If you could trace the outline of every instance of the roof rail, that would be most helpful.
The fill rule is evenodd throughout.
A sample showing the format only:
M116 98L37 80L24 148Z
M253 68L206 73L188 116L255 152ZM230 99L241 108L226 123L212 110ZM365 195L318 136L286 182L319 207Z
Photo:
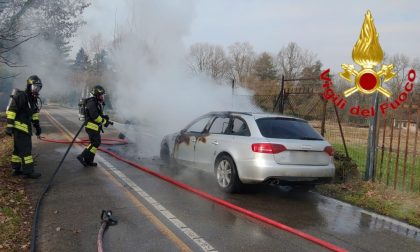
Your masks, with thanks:
M247 115L252 116L252 113L251 112L247 112L231 111L213 111L206 114L213 114L224 115L239 114Z

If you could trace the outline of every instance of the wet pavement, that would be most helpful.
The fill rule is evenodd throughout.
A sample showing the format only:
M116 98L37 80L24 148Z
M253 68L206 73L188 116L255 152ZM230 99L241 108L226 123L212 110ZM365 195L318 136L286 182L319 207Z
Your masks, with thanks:
M114 159L106 154L100 153L98 157L100 167L93 168L83 168L74 157L82 151L81 147L73 147L56 178L52 188L45 198L42 208L39 229L39 251L91 251L95 249L96 235L100 225L99 215L102 209L111 209L119 222L117 226L110 227L105 235L104 244L108 251L199 251L205 249L221 251L322 251L326 249L294 235L260 222L204 199ZM192 169L166 165L157 157L143 155L147 150L132 151L133 145L106 147L132 161L234 204L270 218L351 251L420 251L420 234L419 230L405 224L314 193L300 193L289 191L287 187L257 186L248 186L242 194L227 194L219 191L213 175ZM31 181L29 187L35 196L39 193L67 148L67 145L34 141L34 153L39 153L37 169L44 174L41 181ZM77 116L77 111L55 107L47 107L46 110L60 125L49 119L45 113L41 113L41 125L48 138L64 139L64 134L56 127L63 127L74 134L80 126ZM119 133L108 129L107 134L116 137Z

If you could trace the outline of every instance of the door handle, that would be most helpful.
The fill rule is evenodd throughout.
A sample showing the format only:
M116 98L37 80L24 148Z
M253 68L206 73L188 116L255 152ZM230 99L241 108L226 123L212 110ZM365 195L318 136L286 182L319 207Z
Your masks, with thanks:
M217 145L218 145L218 143L215 139L213 142L212 140L212 144Z

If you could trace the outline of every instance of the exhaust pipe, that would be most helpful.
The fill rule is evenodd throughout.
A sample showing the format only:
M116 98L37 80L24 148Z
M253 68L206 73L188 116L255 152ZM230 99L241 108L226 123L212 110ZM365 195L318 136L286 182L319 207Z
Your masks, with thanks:
M272 186L276 185L280 185L280 181L278 179L272 178L268 180L267 183L268 185L272 185Z

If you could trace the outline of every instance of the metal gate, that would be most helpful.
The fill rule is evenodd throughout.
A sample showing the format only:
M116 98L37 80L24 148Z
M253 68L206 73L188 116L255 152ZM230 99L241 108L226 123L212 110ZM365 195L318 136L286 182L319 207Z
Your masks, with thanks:
M420 192L420 138L419 134L420 116L420 110L418 102L413 103L413 99L409 104L404 105L395 112L380 120L380 126L378 132L378 139L376 164L376 179L380 182L384 183L392 188L407 191L415 191Z

